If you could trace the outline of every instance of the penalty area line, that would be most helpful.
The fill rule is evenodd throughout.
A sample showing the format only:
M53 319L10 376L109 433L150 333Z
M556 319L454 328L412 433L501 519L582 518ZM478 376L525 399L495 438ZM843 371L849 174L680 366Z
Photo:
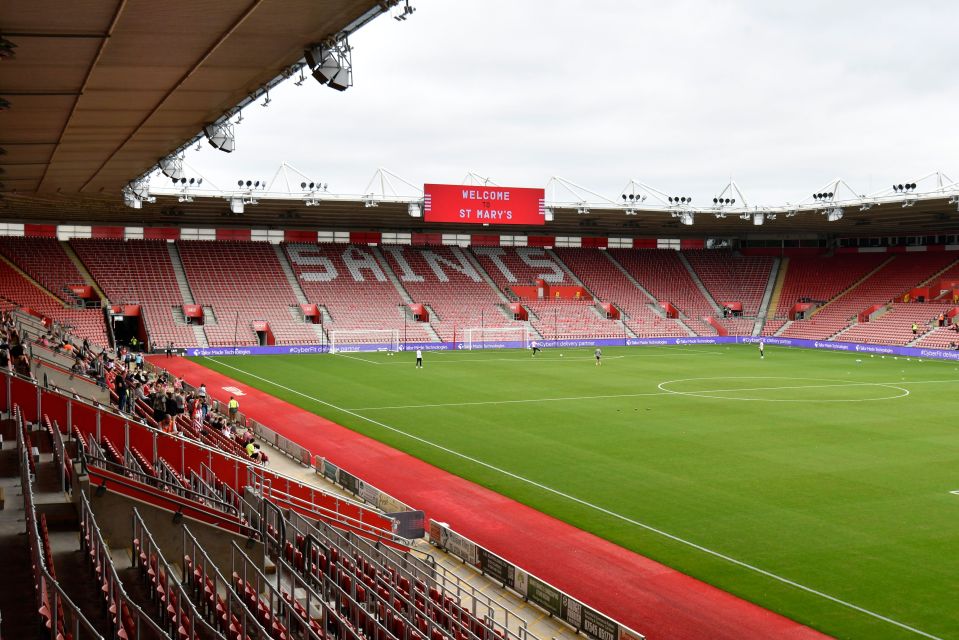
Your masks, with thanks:
M517 474L376 420L337 406L331 403L312 396L213 358L208 358L221 365L328 407L424 444L558 496L648 531L779 582L861 613L931 640L945 640L941 638L872 611L817 590L735 558L597 505Z

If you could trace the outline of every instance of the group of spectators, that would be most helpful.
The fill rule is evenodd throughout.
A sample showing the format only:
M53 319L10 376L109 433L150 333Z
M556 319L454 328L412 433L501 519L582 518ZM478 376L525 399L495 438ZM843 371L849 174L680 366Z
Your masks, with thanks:
M257 443L251 429L240 430L237 400L232 396L227 408L228 414L221 413L219 404L209 398L205 384L190 390L181 378L173 377L165 371L153 372L148 371L134 359L113 377L113 387L120 410L129 413L136 413L136 402L140 401L152 412L151 417L163 432L190 436L182 432L178 424L179 416L185 416L193 428L191 432L212 438L214 432L229 440L239 443L252 461L263 464L268 463L268 458Z
M30 361L25 342L28 337L36 344L61 354L68 354L73 357L72 374L92 378L102 389L112 389L116 397L116 407L123 413L137 414L138 402L150 412L150 416L164 432L184 435L176 422L184 414L193 426L193 432L212 437L213 431L239 444L252 461L262 464L268 463L268 457L256 442L252 429L242 429L239 420L239 403L233 395L221 413L219 403L209 398L205 384L191 390L182 380L162 370L152 371L145 366L143 353L135 348L120 347L115 351L107 348L97 354L86 339L76 344L61 326L53 324L45 334L37 336L22 336L10 312L0 310L0 368L10 369L25 377L32 377Z
M7 311L1 311L0 316L0 327L2 327L0 338L0 368L14 371L18 375L28 378L32 377L30 361L20 334L17 330L12 318Z

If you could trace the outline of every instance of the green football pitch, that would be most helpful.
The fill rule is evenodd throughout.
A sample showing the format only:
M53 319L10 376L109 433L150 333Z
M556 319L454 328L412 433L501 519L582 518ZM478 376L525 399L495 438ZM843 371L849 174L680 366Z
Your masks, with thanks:
M423 370L415 370L412 353L201 358L202 364L758 604L841 638L959 638L959 493L959 367L956 363L769 347L762 361L755 346L604 348L602 366L595 366L592 349L547 349L533 359L528 351L427 352Z

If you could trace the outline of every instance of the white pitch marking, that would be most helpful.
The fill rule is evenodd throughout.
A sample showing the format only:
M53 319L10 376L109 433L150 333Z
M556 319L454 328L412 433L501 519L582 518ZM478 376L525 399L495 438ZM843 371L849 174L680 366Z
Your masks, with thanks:
M662 385L681 381L681 379L659 383L660 392L650 392L627 394L603 395L505 400L450 403L420 404L353 408L352 411L360 411L456 407L553 402L643 397L673 395L691 395L712 393L766 390L791 390L812 388L858 386L878 386L891 387L893 383L846 383L826 385L809 385L747 388L741 389L710 389L694 392L681 392L662 389ZM862 401L866 400L813 400L805 399L801 402L829 402ZM890 398L870 398L869 401L899 398L909 394L908 390L894 387L906 393ZM726 398L719 396L699 396L707 399L738 400L754 400L739 398Z
M342 357L348 358L376 365L381 365L383 363L352 355L346 353L338 352L334 355Z
M848 402L864 402L897 399L911 395L908 390L890 383L864 382L858 383L827 379L810 379L785 377L746 376L740 377L715 377L680 379L662 382L656 387L667 393L678 395L739 401L784 402L812 402L825 403ZM788 390L849 387L854 386L877 386L901 391L900 395L876 398L856 399L834 399L824 400L769 398L742 398L706 395L701 394L722 393L733 393L755 391ZM785 386L771 387L736 388L712 390L688 391L676 391L668 389L663 385L684 382L706 380L721 380L773 379L823 381L836 382L841 384Z
M646 530L780 582L916 634L934 640L945 640L938 637L864 608L773 573L652 526L591 503L543 484L485 462L384 423L361 415L328 402L220 361L214 358L209 358L221 365L341 412L417 441L551 493Z

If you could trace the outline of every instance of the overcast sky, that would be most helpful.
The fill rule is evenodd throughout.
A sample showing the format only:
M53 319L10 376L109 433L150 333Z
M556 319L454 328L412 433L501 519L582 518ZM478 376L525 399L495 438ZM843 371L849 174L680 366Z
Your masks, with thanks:
M633 2L606 0L413 0L417 12L403 23L381 16L353 37L354 86L342 94L309 80L300 88L289 82L271 94L271 106L246 109L243 123L236 127L237 150L228 156L206 145L186 155L187 162L223 189L240 178L269 179L283 160L328 184L332 193L360 194L377 168L382 166L418 185L427 182L459 183L470 170L509 186L545 186L551 176L561 176L616 200L631 177L673 195L692 195L699 204L711 199L732 177L752 204L772 205L801 200L833 178L844 177L858 193L868 193L939 170L959 179L957 154L959 90L954 71L959 52L959 4L943 0L905 3L880 0L820 2L674 0L670 2Z

